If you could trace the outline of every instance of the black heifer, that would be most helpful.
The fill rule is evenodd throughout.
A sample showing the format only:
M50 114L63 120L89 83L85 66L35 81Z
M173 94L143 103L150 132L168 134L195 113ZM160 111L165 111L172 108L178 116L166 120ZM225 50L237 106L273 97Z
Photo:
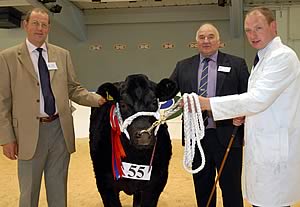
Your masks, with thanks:
M109 101L99 108L92 108L90 120L90 154L92 159L98 191L100 192L103 203L105 207L120 207L121 203L119 197L119 192L122 191L129 195L133 195L133 207L152 207L157 206L158 199L166 184L168 176L168 167L172 152L171 142L166 123L159 126L156 136L153 131L149 134L140 132L148 128L157 120L152 116L137 116L127 128L130 139L123 133L121 134L120 141L127 156L121 161L134 164L130 166L128 176L142 177L146 173L145 168L140 165L152 165L152 171L150 180L141 180L125 178L115 179L112 167L112 153L112 145L110 117L110 108L117 102L120 106L121 119L123 121L139 112L151 112L153 113L158 111L158 101L164 101L173 98L176 94L176 87L175 83L168 79L163 79L157 84L151 81L145 75L132 75L127 77L125 81L113 84L107 83L99 87L97 93L107 98L107 91L114 99L114 101Z

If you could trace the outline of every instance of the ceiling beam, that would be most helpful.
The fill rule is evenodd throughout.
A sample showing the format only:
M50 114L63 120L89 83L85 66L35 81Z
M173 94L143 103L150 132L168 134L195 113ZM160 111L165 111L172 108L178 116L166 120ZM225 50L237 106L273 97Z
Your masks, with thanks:
M213 6L194 6L172 7L143 8L111 9L106 9L99 12L99 10L89 10L85 11L86 25L116 24L133 23L173 22L193 22L221 20L229 20L229 13L227 7L221 7L211 5Z
M30 4L25 0L12 0L14 1L10 0L0 0L0 7L8 7L23 6L27 6Z
M243 34L243 4L242 0L231 0L231 4L229 7L230 25L230 27L231 35L236 38L240 38Z

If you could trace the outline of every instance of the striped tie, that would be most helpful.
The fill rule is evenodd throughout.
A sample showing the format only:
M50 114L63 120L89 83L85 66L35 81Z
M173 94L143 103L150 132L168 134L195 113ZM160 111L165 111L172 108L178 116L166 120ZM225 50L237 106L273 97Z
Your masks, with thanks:
M201 61L205 64L203 64L203 68L202 70L200 82L198 90L198 94L204 97L207 97L207 93L208 79L208 64L211 59L210 58L206 58ZM207 111L203 111L202 114L203 119L204 123L204 126L207 126L208 122L208 115Z
M207 92L208 76L208 64L210 60L210 58L205 58L202 62L204 63L202 71L201 76L200 82L198 90L198 94L204 97L207 97Z

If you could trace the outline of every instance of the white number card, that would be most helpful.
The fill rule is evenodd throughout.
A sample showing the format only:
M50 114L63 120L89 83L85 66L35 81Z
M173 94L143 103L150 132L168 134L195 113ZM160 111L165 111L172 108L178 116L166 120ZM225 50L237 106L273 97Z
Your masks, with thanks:
M130 163L122 162L122 166L124 174L122 177L131 179L142 180L150 180L152 169L153 168L148 165L139 165Z

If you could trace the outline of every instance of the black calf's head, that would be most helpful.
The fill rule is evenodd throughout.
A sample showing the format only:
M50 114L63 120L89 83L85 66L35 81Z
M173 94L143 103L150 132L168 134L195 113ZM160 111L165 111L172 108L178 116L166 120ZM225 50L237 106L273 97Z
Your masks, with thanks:
M99 87L97 93L108 99L109 96L112 96L114 100L118 103L122 120L125 127L124 133L130 136L130 143L139 149L148 148L154 145L156 138L153 131L150 133L141 133L141 131L149 128L156 120L155 116L159 114L159 101L165 101L174 97L177 92L176 84L172 81L168 79L163 79L157 84L151 81L144 75L138 74L140 75L134 75L128 76L124 82L120 82L115 84L107 83L104 84ZM146 114L142 113L146 112Z

